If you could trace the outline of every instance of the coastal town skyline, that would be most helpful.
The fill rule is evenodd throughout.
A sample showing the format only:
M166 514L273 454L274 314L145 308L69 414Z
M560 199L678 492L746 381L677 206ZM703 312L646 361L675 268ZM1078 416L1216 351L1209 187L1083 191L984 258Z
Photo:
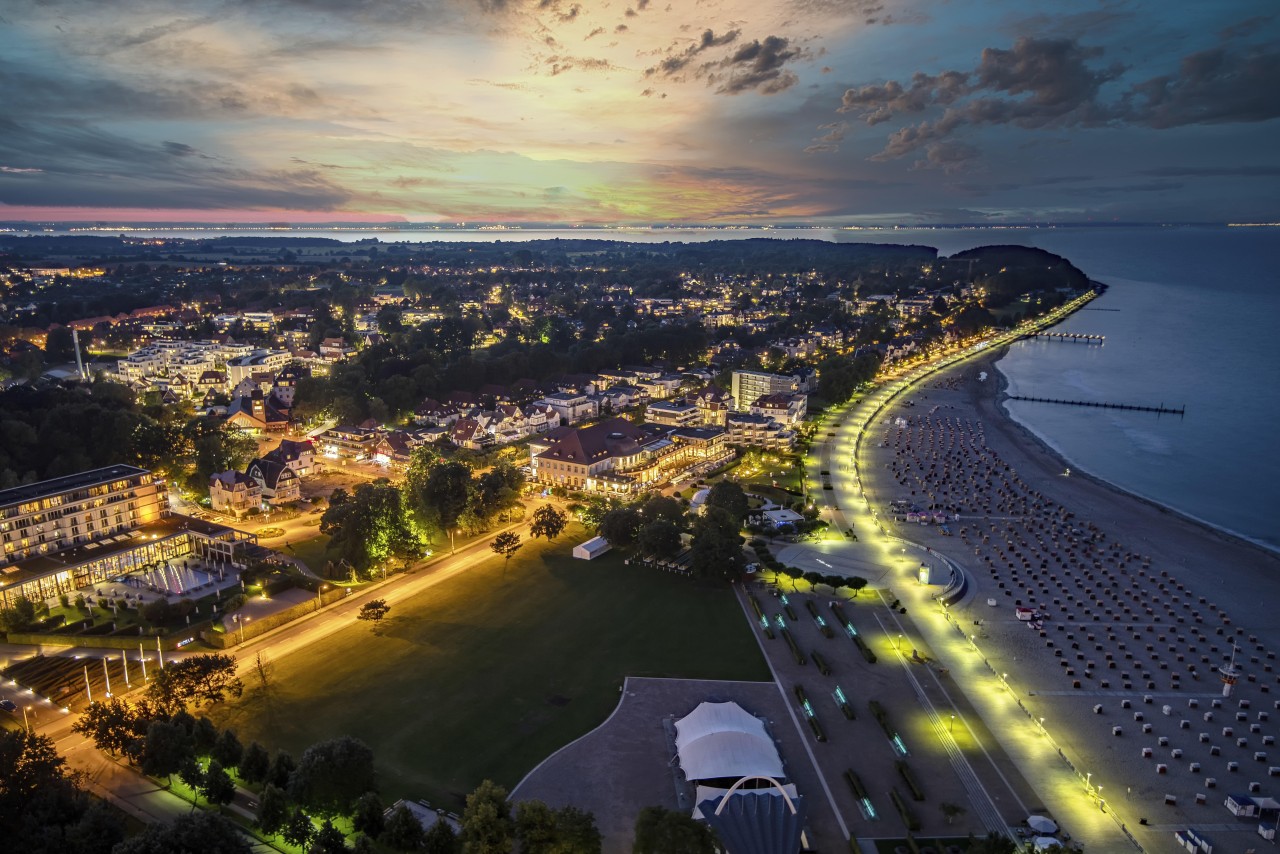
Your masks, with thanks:
M1072 221L1276 221L1280 163L1271 143L1280 104L1267 84L1280 66L1276 17L1255 1L1171 9L1151 2L1095 2L1063 12L1047 4L988 3L966 8L923 0L841 3L804 0L758 4L719 0L688 10L670 3L461 2L363 4L144 3L106 10L80 2L15 4L5 12L6 133L0 145L0 221L42 221L714 223Z

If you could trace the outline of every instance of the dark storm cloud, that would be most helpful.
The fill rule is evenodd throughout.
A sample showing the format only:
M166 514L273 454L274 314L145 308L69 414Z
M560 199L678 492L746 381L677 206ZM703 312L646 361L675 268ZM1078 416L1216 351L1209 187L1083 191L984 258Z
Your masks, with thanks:
M230 167L184 143L168 141L158 145L146 144L76 122L22 123L8 118L0 119L0 160L25 174L22 181L0 176L0 202L11 205L56 205L173 208L189 207L334 209L347 199L349 195L314 169L252 171Z
M1273 46L1233 50L1220 46L1192 54L1183 59L1177 73L1155 77L1133 86L1126 97L1134 121L1159 130L1187 125L1266 121L1280 116L1280 49Z
M776 36L768 36L763 41L757 40L739 47L732 55L721 61L719 67L728 71L716 91L723 94L735 94L756 89L763 94L775 94L792 86L799 80L794 73L784 68L786 63L802 55L802 51L792 46L787 38Z
M927 146L925 158L916 161L913 165L913 169L937 168L949 174L965 170L970 162L976 159L979 155L978 149L965 143L954 141L944 141Z
M904 126L890 134L883 150L871 159L890 160L939 144L966 126L1011 126L1026 129L1131 125L1160 129L1196 124L1256 122L1280 117L1280 55L1276 48L1247 47L1234 50L1222 46L1185 56L1176 72L1133 84L1111 101L1101 97L1105 86L1118 80L1127 70L1119 63L1102 64L1102 49L1084 46L1074 39L1019 38L1010 49L986 48L974 70L951 70L935 75L915 73L907 86L894 80L846 89L838 111L857 114L870 126L906 116L942 112L939 117ZM958 149L942 148L922 161L927 164L947 159Z
M735 29L717 35L712 29L706 29L695 43L686 47L679 52L666 57L655 66L646 69L645 76L656 75L670 77L685 69L693 59L706 50L730 44L738 38L740 31Z

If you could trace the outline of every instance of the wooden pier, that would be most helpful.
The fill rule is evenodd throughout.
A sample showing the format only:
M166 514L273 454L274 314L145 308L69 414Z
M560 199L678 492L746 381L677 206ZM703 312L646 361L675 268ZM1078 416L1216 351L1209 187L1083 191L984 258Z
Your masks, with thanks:
M1176 414L1180 416L1185 416L1185 406L1178 408L1166 407L1162 404L1158 406L1149 406L1118 403L1045 398L1015 395L1008 395L1007 399L1019 401L1048 403L1065 405L1146 412L1151 412L1159 414Z
M1031 334L1027 337L1040 338L1046 338L1055 340L1068 341L1091 344L1103 344L1105 341L1105 336L1093 334L1062 332L1040 332Z

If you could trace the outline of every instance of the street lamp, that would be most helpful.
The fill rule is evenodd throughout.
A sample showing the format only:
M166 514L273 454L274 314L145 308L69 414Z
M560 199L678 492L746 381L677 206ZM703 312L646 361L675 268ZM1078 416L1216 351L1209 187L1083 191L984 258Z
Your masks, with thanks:
M949 730L949 734L953 733L954 723L956 716L953 714L950 715Z
M451 555L456 554L455 539L456 529L450 527L449 532L451 543Z
M317 612L322 605L321 592L328 586L325 584L320 584L317 589Z
M31 731L31 726L29 722L28 715L30 708L29 706L23 706L24 722L24 727L29 734Z
M900 651L901 647L902 634L898 632L897 639L896 649Z

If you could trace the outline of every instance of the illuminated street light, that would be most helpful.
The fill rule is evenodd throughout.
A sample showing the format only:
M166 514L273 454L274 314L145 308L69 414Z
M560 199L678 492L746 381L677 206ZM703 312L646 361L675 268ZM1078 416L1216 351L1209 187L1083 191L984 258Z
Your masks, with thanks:
M949 729L949 733L953 733L954 723L956 715L952 714L950 716Z
M29 706L23 706L24 720L24 727L29 734L31 731L31 726L29 722L28 715L30 708Z

